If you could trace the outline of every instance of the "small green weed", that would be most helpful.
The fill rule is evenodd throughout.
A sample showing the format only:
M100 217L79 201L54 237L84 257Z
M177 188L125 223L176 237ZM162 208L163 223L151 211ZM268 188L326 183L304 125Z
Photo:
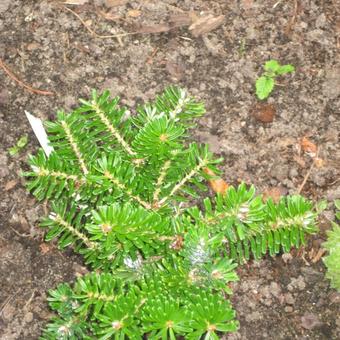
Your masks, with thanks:
M26 134L20 137L15 146L9 148L8 151L10 155L10 156L14 156L21 152L23 148L27 145L28 141L28 135Z
M270 60L265 63L264 68L265 72L256 80L256 93L257 97L261 100L266 99L270 94L274 88L275 84L275 80L277 76L284 75L288 73L294 72L295 70L294 66L289 64L284 65L280 65L277 60Z

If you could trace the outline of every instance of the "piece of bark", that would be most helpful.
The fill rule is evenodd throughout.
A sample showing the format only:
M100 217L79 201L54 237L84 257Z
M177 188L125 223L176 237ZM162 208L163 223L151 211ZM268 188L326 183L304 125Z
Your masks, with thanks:
M172 27L175 28L187 26L191 25L193 21L191 16L190 13L186 12L185 13L173 14L170 16L169 21Z
M160 33L169 31L171 28L169 25L165 24L154 24L156 25L146 26L142 26L136 31L139 33Z
M189 28L194 37L198 37L211 31L217 28L223 24L225 20L225 16L221 15L217 17L215 17L210 14L206 15L208 16L201 17L196 20Z

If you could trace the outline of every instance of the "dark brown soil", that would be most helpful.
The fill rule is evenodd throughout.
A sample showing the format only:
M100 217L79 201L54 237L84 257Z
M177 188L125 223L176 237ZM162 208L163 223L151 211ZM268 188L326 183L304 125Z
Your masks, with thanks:
M196 37L184 26L167 32L130 35L125 37L104 39L91 35L77 17L54 1L21 0L0 0L0 58L23 81L36 88L53 91L54 97L29 93L0 70L0 186L1 190L0 221L0 339L36 339L51 314L46 303L46 291L62 281L70 281L87 270L72 252L60 252L51 244L44 244L43 233L38 227L38 220L47 213L47 209L26 192L19 174L26 166L26 157L37 149L38 144L24 115L24 109L43 119L53 118L58 108L69 110L76 106L78 97L88 97L91 88L110 89L113 95L121 95L122 103L134 109L135 104L151 99L168 84L179 84L206 102L207 112L194 133L197 140L211 144L212 150L224 157L224 178L235 185L241 180L252 183L262 192L274 188L284 193L295 193L311 166L312 158L301 150L299 140L305 136L319 148L320 165L313 168L301 193L316 201L322 197L331 202L340 196L340 156L339 152L340 110L340 9L337 0L281 1L168 0L120 1L126 5L112 7L114 0L83 1L85 5L69 6L84 19L91 29L102 34L130 32L142 27L168 23L171 16L188 18L187 11L194 11L196 15L225 15L224 24L203 36ZM321 218L321 233L313 238L305 250L286 256L250 264L239 269L240 282L235 285L233 300L241 325L240 330L225 339L340 339L339 295L329 287L322 261L312 262L334 214L330 207ZM282 77L269 101L277 109L272 123L263 123L252 114L257 102L254 92L254 83L264 62L271 58L296 65L296 74ZM7 150L25 133L29 133L29 144L18 157L10 157Z

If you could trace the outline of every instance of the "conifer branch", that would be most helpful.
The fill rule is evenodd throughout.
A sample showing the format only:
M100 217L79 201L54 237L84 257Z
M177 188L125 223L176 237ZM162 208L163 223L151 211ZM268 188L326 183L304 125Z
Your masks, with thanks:
M116 299L116 295L109 295L102 292L94 292L90 291L86 293L88 298L100 301L109 302L114 301Z
M164 205L167 200L171 197L178 191L192 178L199 173L200 170L207 165L208 161L207 159L202 159L204 160L200 160L199 164L193 169L184 177L183 177L181 181L176 184L168 195L160 200L157 205L158 206L160 207Z
M121 190L125 193L131 198L138 202L140 204L145 208L148 209L152 209L152 207L150 203L146 202L137 195L134 195L132 191L132 190L129 189L122 183L116 178L108 171L105 171L104 174L105 177L109 180Z
M98 245L94 242L90 241L88 237L75 228L69 223L63 219L60 215L57 214L56 216L50 215L51 220L52 219L58 224L67 230L74 236L76 237L85 244L88 248L92 250L96 250L98 249Z
M158 198L161 191L162 186L164 182L164 180L171 165L171 160L166 160L168 161L165 161L161 169L160 168L160 173L158 178L157 181L155 191L153 196L153 200L154 204L158 201Z
M77 158L82 170L85 175L87 175L89 172L85 164L85 162L78 146L73 136L70 128L66 122L67 121L61 121L61 125L64 130L69 143L71 146Z
M74 181L77 185L83 185L87 182L86 181L85 177L77 176L78 175L69 174L59 171L51 171L45 168L37 168L35 169L38 176L45 177L52 177L59 178L63 179L70 180Z
M181 89L180 92L180 96L178 100L178 102L175 108L169 112L169 117L174 119L183 111L185 104L189 102L190 101L190 97L189 97L184 89Z
M118 130L111 124L109 120L105 114L103 110L102 110L94 103L92 103L95 111L103 124L104 124L111 134L118 142L123 148L130 156L135 156L137 153L133 151L130 146L124 139L120 134Z

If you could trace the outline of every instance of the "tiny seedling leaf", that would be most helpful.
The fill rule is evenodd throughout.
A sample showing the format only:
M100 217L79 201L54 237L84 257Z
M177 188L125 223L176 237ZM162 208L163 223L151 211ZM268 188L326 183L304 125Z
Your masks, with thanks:
M274 87L274 79L270 77L262 76L256 80L256 93L257 97L261 100L266 99L272 91Z
M280 66L278 70L276 71L277 75L282 75L293 72L295 71L295 67L292 65L288 64L286 65Z
M264 66L265 71L269 72L273 72L274 73L278 71L282 66L280 66L279 62L276 60L270 60L266 62Z

